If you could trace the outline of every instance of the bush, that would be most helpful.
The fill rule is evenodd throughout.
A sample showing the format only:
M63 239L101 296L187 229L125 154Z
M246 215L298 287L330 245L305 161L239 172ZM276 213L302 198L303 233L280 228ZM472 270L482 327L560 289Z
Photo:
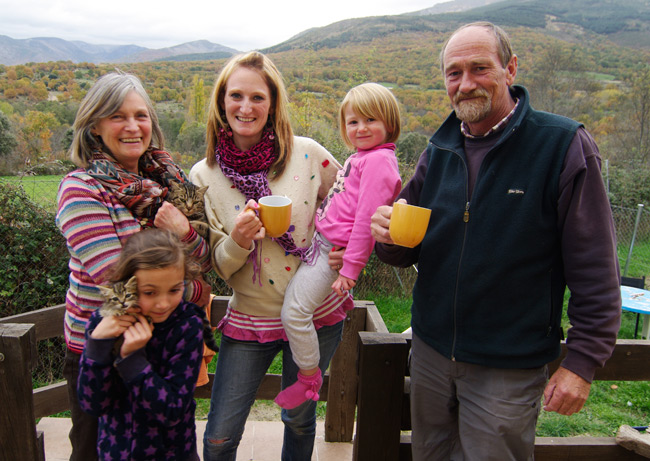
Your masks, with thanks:
M650 183L647 178L650 174L650 169L643 165L630 163L629 165L619 166L612 166L609 170L609 197L612 205L632 208L636 208L637 204L642 203L647 206L650 205Z
M32 202L20 186L0 183L0 243L5 250L0 256L0 318L63 303L68 285L68 264L69 256L64 239L55 225L55 215Z
M39 176L48 175L64 175L71 171L72 171L78 167L70 160L58 160L50 162L42 163L37 164L30 168L25 172L31 175L35 175Z

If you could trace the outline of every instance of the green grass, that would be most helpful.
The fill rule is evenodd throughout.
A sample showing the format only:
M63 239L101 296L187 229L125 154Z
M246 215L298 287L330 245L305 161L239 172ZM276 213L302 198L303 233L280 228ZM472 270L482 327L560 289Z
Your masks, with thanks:
M17 185L21 185L26 193L34 202L39 204L49 211L56 211L56 200L59 184L62 178L62 175L48 175L46 176L26 176L22 177L16 176L0 176L0 183L5 183Z
M410 297L399 297L380 294L366 297L374 302L382 317L390 333L401 333L410 327L411 317L410 309L412 301Z
M637 238L634 243L634 245L628 266L626 275L633 277L639 277L644 275L648 278L650 275L650 239L645 239ZM622 276L625 272L627 259L629 252L629 243L619 243L617 247L617 252L620 263ZM650 280L647 280L646 284L650 284Z
M541 411L537 427L537 435L549 437L572 436L578 436L582 435L608 437L614 436L621 425L626 424L632 426L646 426L650 421L650 383L643 381L593 381L590 395L582 411L571 416L563 416L556 413ZM633 339L636 318L636 314L623 311L621 319L621 327L618 335L618 339ZM566 331L570 325L565 312L562 324Z

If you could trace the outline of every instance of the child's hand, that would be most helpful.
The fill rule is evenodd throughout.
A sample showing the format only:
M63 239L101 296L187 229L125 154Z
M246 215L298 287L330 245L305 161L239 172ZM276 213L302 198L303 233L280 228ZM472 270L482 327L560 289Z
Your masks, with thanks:
M341 269L343 264L343 258L345 251L345 247L338 247L333 246L328 255L328 264L331 268L333 270L337 271Z
M117 316L113 316L113 315L102 318L102 319L92 332L91 337L95 339L103 339L116 338L122 335L136 320L134 315L128 314ZM134 310L135 312L139 312L139 308Z
M345 291L346 292L351 289L356 285L356 281L339 274L338 278L332 285L332 289L336 292L338 296L343 296Z
M152 336L153 324L150 324L144 316L140 314L137 314L137 319L124 333L124 341L121 347L120 352L121 357L123 358L140 349L144 348Z

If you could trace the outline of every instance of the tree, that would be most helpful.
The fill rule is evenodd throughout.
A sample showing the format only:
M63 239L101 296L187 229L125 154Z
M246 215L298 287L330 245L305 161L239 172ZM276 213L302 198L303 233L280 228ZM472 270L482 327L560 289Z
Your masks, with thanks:
M193 80L193 84L190 92L190 96L188 112L188 121L193 122L204 123L205 119L205 112L206 98L203 79L200 79L198 75L194 75Z
M635 131L633 139L634 150L638 159L645 164L650 158L650 65L646 65L643 69L631 77L631 82L630 99L632 108L632 112L630 121Z
M0 110L0 157L7 157L11 154L18 143L12 129L11 123L8 117Z
M575 118L581 113L581 108L576 103L576 92L585 90L583 66L575 50L567 50L558 43L550 43L534 59L532 70L527 78L522 78L522 83L529 89L532 106L538 109Z
M618 103L616 108L617 116L613 118L614 129L613 134L616 141L617 158L627 163L632 169L641 166L650 167L650 65L646 66L626 79L628 86L624 92L618 98Z
M428 139L425 135L415 132L409 132L401 137L396 144L397 157L407 164L413 164L417 162L421 154L426 148L428 144Z
M38 161L47 155L51 154L52 149L51 144L52 130L60 125L53 113L47 112L28 111L24 117L17 116L19 128L19 141L22 147L22 160L26 163L33 163Z
M207 147L206 138L206 127L203 123L196 122L185 123L179 133L176 144L180 152L184 154L188 154L192 157L199 159L204 155Z

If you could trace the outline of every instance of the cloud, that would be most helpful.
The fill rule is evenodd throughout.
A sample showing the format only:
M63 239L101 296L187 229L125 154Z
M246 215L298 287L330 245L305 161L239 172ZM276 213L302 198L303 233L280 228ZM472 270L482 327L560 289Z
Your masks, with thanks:
M232 1L169 0L151 1L115 0L96 2L85 0L21 0L0 0L0 30L2 34L17 39L47 36L96 44L133 44L150 48L160 48L203 39L243 51L263 48L277 44L309 28L323 26L348 18L398 14L427 8L442 0L409 0L398 2L391 0L331 0L315 3L295 0L273 1L266 0Z

